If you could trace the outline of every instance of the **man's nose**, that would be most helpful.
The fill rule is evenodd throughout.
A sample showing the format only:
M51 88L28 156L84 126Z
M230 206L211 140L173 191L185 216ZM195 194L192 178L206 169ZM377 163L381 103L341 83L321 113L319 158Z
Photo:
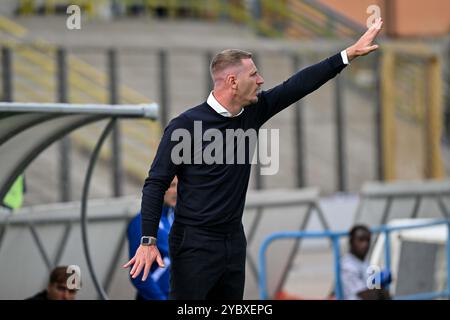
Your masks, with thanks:
M259 76L257 82L258 85L262 85L264 82L264 80L262 76Z

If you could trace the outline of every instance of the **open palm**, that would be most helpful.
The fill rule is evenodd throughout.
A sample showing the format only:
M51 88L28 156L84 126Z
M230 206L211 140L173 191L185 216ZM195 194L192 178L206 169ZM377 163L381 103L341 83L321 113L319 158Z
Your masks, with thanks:
M364 56L379 48L379 46L373 43L375 39L381 30L383 23L382 19L378 18L375 22L360 38L357 42L347 49L347 54L350 61L359 56Z

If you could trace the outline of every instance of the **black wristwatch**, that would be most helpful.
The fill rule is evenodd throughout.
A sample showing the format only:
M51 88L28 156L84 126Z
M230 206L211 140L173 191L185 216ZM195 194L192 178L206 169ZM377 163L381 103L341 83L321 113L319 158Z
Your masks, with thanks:
M149 246L156 245L157 239L157 238L149 236L143 236L142 235L140 244L144 246Z

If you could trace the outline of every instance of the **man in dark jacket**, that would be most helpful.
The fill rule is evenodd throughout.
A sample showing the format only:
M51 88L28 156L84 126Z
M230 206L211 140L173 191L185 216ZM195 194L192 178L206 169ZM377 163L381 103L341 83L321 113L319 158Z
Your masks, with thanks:
M379 48L373 43L382 26L382 22L379 18L372 27L352 46L316 64L298 72L282 83L267 91L260 91L264 81L252 59L252 54L241 50L230 49L217 54L211 62L210 69L215 87L205 102L184 112L169 123L165 130L149 173L143 187L141 208L142 218L142 232L141 245L132 259L123 267L132 267L130 273L134 279L144 270L142 280L146 279L154 260L160 267L164 264L157 246L157 232L163 204L163 196L174 176L179 177L178 198L169 243L171 259L171 299L243 299L245 277L246 239L242 223L242 217L250 174L252 156L255 146L247 143L247 135L253 137L265 122L276 114L317 89L339 73L356 57L365 55Z

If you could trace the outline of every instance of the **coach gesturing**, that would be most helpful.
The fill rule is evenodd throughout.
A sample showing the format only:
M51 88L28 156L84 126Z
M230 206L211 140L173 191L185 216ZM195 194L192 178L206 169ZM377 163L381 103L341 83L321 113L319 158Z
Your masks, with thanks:
M243 299L245 272L246 240L242 224L242 217L251 168L251 153L255 146L250 143L246 144L246 133L258 130L271 117L318 88L341 72L354 58L368 54L379 47L373 43L382 26L382 20L378 19L370 29L354 44L341 52L298 72L282 83L267 91L260 91L264 81L253 61L251 53L234 49L226 50L216 55L211 62L210 69L215 87L205 102L184 112L170 122L166 128L142 191L142 242L135 255L124 267L132 266L130 273L134 279L143 272L142 280L146 279L154 259L162 268L163 262L155 244L164 193L176 174L178 181L177 204L175 210L175 218L169 238L171 265L171 299ZM214 154L215 161L206 161L200 155L208 150L228 150L222 154ZM220 136L229 132L237 133L232 140ZM231 160L242 159L241 151L246 151L243 163ZM237 145L227 149L227 144L237 141ZM200 126L202 131L200 135L193 133Z

